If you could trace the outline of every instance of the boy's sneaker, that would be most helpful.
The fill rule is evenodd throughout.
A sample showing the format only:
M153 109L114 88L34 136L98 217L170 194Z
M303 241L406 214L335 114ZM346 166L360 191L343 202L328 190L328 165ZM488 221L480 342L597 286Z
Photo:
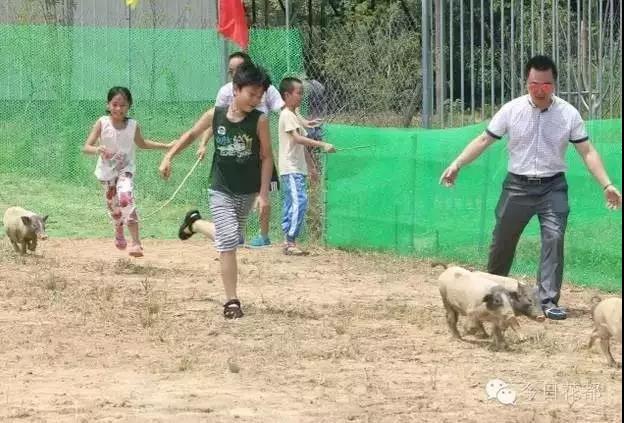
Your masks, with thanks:
M307 256L309 253L306 251L300 249L296 244L292 243L286 243L283 250L285 255L296 256Z
M201 216L198 210L193 210L186 213L183 222L180 226L178 236L181 240L185 240L191 237L194 233L192 230L192 224L196 221L201 219Z
M252 248L260 248L267 247L271 245L270 239L261 235L258 235L250 241L249 246Z

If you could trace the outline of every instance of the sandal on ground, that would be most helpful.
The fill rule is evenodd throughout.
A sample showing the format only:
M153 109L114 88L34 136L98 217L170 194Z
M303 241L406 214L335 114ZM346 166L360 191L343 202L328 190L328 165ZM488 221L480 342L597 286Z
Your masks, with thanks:
M120 250L125 250L127 246L127 242L124 236L123 232L115 235L115 239L114 244L115 242L115 247Z
M240 301L237 299L233 299L228 301L224 305L224 309L223 314L226 319L235 319L240 318L244 315L242 310Z
M136 244L132 246L129 251L129 255L136 258L141 257L143 257L144 253L143 254L143 249L141 245Z
M298 256L306 256L310 253L302 250L295 245L289 244L284 247L284 253L285 255Z
M180 226L178 236L181 240L186 240L190 238L194 233L192 230L192 224L197 221L201 219L201 216L198 210L193 210L186 213L183 222Z

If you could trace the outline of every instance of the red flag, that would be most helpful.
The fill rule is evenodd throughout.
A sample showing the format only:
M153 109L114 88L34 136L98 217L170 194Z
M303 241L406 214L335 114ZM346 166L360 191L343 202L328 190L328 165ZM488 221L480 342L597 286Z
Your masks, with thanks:
M230 39L239 45L244 49L248 48L249 40L248 29L245 9L242 0L219 0L219 10L218 31L225 37Z

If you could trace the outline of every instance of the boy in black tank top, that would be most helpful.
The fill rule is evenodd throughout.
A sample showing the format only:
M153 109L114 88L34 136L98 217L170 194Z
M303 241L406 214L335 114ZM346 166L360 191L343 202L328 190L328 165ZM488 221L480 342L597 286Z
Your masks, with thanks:
M197 210L188 211L178 232L180 239L184 240L199 232L214 240L216 249L220 254L221 274L225 291L224 318L241 318L243 314L237 295L237 265L236 252L239 242L239 235L246 222L247 216L257 197L260 209L268 207L268 196L273 166L269 128L266 116L255 109L270 84L270 79L264 70L250 63L245 63L238 68L233 80L235 98L229 106L210 109L199 119L191 129L183 134L164 157L159 170L165 180L171 175L171 159L211 127L214 134L214 155L211 171L210 206L213 222L203 220Z

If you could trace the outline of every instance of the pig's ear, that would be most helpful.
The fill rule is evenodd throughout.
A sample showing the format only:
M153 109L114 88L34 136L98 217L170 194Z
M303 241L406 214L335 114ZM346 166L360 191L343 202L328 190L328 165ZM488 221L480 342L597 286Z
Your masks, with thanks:
M21 216L21 219L24 225L31 225L32 222L30 217L28 216Z
M42 218L43 222L46 222L49 216L47 215L46 215Z
M490 293L491 294L487 294L483 297L483 301L486 305L486 309L492 310L500 306L501 304L500 296Z
M483 297L483 302L487 305L485 306L489 309L492 307L493 303L493 296L492 294L488 294Z

